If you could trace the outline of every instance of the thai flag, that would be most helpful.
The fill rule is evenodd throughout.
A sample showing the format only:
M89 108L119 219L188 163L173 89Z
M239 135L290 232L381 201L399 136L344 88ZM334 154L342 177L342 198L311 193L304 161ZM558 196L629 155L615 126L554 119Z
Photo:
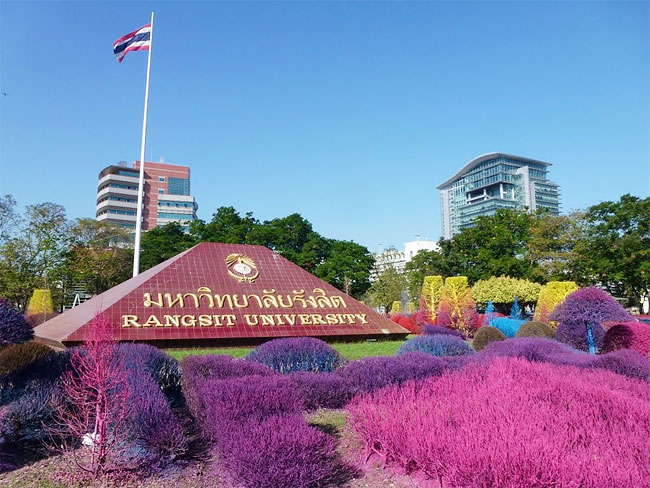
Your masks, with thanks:
M150 49L151 41L151 24L147 24L139 29L121 37L113 44L114 53L118 61L121 62L126 54L131 51L148 50Z

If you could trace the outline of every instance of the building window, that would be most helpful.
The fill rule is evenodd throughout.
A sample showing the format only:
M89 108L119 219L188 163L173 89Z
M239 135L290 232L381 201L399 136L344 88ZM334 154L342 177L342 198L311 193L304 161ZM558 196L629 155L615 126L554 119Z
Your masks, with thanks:
M164 176L160 176L158 180L159 182L163 182L165 181L165 177Z
M190 188L189 179L175 178L170 177L168 180L168 189L170 194L177 195L190 195Z
M158 189L158 193L160 194L164 194L164 189Z

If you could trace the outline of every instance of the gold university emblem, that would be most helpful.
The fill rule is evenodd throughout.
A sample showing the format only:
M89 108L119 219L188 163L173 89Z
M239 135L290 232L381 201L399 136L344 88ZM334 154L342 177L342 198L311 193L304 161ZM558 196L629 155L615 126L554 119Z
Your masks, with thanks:
M227 256L225 261L229 275L241 282L253 283L259 275L259 273L252 258L242 254L231 254Z

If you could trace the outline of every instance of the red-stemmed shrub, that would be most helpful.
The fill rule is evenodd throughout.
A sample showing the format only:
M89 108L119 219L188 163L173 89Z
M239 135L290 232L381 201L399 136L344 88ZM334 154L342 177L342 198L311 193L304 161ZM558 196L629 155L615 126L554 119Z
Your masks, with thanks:
M554 486L563 487L646 486L650 476L650 464L647 460L648 439L650 435L650 384L604 371L584 371L577 368L535 363L513 358L497 358L490 362L471 365L449 375L405 384L401 388L390 387L359 399L350 407L350 424L365 444L366 456L376 455L387 464L408 471L416 471L444 486L525 488Z
M289 376L302 396L303 402L303 409L309 411L315 410L321 408L327 408L334 409L343 408L350 399L352 394L350 386L346 380L338 374L331 373L293 372Z
M620 349L632 349L637 351L644 356L650 358L650 325L639 322L628 322L616 324L609 328L605 334L603 344L603 350L607 352L614 351Z

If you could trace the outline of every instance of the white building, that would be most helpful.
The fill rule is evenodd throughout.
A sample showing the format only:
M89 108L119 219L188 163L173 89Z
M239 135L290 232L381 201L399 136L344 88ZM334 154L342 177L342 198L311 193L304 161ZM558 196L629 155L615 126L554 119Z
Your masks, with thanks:
M399 273L403 272L406 264L416 256L418 252L423 250L430 251L439 251L439 244L435 241L425 240L417 239L417 240L404 243L404 249L400 251L393 247L386 249L379 253L374 254L375 262L375 266L371 274L372 281L388 267L391 266Z

